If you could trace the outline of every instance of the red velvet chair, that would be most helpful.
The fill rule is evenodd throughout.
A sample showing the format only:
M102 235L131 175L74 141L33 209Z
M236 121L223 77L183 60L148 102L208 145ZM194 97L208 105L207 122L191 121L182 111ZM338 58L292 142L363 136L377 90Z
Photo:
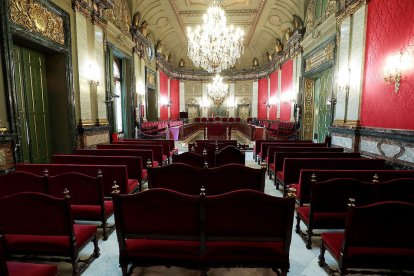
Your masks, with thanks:
M198 123L201 122L201 119L198 117L194 119L194 122Z
M23 275L32 276L54 276L58 275L57 265L38 264L8 261L6 261L4 254L4 250L3 239L0 235L0 275L7 276L25 276Z
M381 269L383 275L401 275L403 270L405 275L414 275L414 236L406 231L414 228L414 221L412 218L414 211L414 204L403 202L393 201L377 203L365 206L357 207L350 206L346 216L346 225L345 232L333 233L322 233L321 238L322 242L319 259L319 265L327 270L328 273L332 273L332 270L325 261L325 252L327 249L338 264L338 269L341 275L358 272L358 270L364 269L364 274L369 273L377 274L373 270Z
M220 117L216 117L215 116L214 121L221 121L221 118Z
M231 145L225 147L217 152L215 152L215 165L216 167L228 164L232 164L232 163L245 165L245 153L236 147Z
M228 118L226 117L224 117L220 120L223 122L228 122Z
M213 122L214 120L214 118L209 117L208 120L208 122Z
M14 172L3 175L0 175L0 198L4 196L11 195L16 193L25 192L32 192L47 193L46 177L37 175L27 172Z
M355 198L361 203L372 203L375 199L375 192L373 184L360 182L359 180L344 178L339 179L333 179L326 181L313 183L311 189L311 197L309 206L301 206L296 209L296 221L297 219L295 230L302 238L305 242L308 249L311 249L312 242L311 238L315 235L313 231L315 229L344 229L345 225L345 220L347 209L347 203L349 198ZM300 224L301 220L305 224L307 228L306 232L302 232L300 228Z
M203 117L201 120L201 122L207 122L208 121L206 117Z
M206 161L205 157L201 154L200 154L193 152L184 152L182 153L173 155L172 160L172 164L178 163L182 163L196 167L201 168L205 167L205 161ZM209 165L207 162L207 166Z
M290 267L289 258L294 208L294 199L277 198L257 191L247 190L241 190L219 195L205 197L205 231L203 235L206 241L205 246L205 257L206 267L269 267L276 271L281 270L281 275L286 275Z
M236 120L232 117L230 117L228 121L230 122L234 122Z
M128 267L130 264L142 267L159 265L168 266L179 266L196 268L200 268L200 245L199 202L198 197L187 195L164 189L153 189L130 195L121 195L115 192L113 198L115 213L115 220L120 254L119 260L123 275L128 275Z
M148 185L149 189L158 188L163 188L173 190L181 193L193 195L197 195L200 193L200 189L203 184L203 180L205 176L205 170L201 168L196 167L181 163L174 163L169 165L161 167L148 169L149 174L148 177Z
M241 118L237 117L235 120L235 122L241 122Z
M69 189L71 197L70 201L71 205L72 215L75 220L94 221L98 221L102 224L100 226L103 230L103 239L107 241L108 235L107 220L113 213L113 208L112 201L105 201L104 199L102 183L102 175L98 174L97 178L74 172L73 173L69 173L48 177L48 193L53 196L57 197L61 197L65 189ZM109 231L114 230L114 228L110 228Z
M73 275L79 275L95 258L99 256L99 250L96 232L96 226L73 224L69 196L62 198L58 198L43 194L37 193L20 193L7 196L0 199L0 232L4 235L5 243L5 251L7 255L25 255L37 257L52 256L55 261L57 256L64 260L69 260L73 268ZM78 254L91 240L94 244L94 252L85 260L80 260ZM79 262L84 262L80 266Z

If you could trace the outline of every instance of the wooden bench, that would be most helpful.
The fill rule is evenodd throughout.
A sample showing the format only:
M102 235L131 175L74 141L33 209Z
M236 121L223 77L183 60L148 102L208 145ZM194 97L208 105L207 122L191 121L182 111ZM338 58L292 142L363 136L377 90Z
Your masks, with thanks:
M215 158L214 167L216 167L228 164L233 164L231 163L245 165L245 153L236 147L231 145L228 145L220 150L215 152Z
M99 250L96 232L96 226L73 224L70 203L70 195L66 194L63 198L58 198L39 193L29 193L19 193L0 198L0 228L5 240L5 251L7 255L22 255L44 260L44 257L54 257L47 260L54 261L60 260L69 261L72 265L73 275L79 275L95 258L99 256ZM79 260L78 253L92 241L94 245L94 251L86 260ZM79 262L84 263L79 266Z
M296 199L300 207L309 203L311 190L311 184L315 182L320 182L328 180L335 178L351 178L366 182L381 182L399 178L414 178L414 170L332 170L310 169L302 169L300 172L299 182L298 185L289 185L295 189Z
M318 147L325 148L328 146L324 143L309 143L305 142L285 143L269 142L265 142L261 144L261 148L259 154L258 152L259 161L268 163L267 152L268 154L268 148L272 146L294 147Z
M134 140L133 141L129 140L124 140L113 143L113 144L126 145L161 145L162 147L162 161L166 163L168 163L168 161L171 156L171 155L173 148L170 148L170 144L168 141L164 140L153 140L157 142L150 141Z
M23 275L32 276L57 276L58 274L57 265L39 264L23 262L6 261L4 250L3 238L4 237L0 236L0 275L7 276L25 276Z
M284 162L283 171L283 192L285 197L289 188L288 186L292 184L297 184L299 180L300 172L303 169L338 169L338 168L350 170L384 169L385 164L385 160L381 159L353 158L301 158L297 159L293 158L285 158Z
M202 168L206 166L208 167L208 162L205 157L201 154L200 154L193 152L184 152L180 154L174 154L172 157L172 163L182 163L200 168Z
M259 153L261 150L261 144L265 142L276 143L280 143L278 144L285 143L297 143L295 142L304 143L312 143L312 140L274 140L260 139L256 139L253 148L253 156L255 160L255 161L259 161L257 158Z
M115 190L113 197L118 240L120 252L120 264L123 275L127 275L129 265L135 266L152 266L156 265L171 266L180 266L195 269L205 270L211 267L270 267L276 271L281 271L285 276L289 268L289 253L294 204L294 200L273 197L256 191L244 190L208 197L203 194L199 196L185 195L174 191L163 189L153 189L132 195L120 195ZM144 209L149 210L144 213L138 211ZM157 208L147 208L152 205Z
M10 173L2 175L0 175L0 198L6 196L22 192L30 192L47 193L48 189L47 188L47 182L46 177L41 175L42 174L37 175L32 173L26 172L21 172L17 171L17 172Z
M175 147L175 143L174 139L165 139L161 140L155 139L137 139L125 138L121 141L134 141L132 142L139 141L137 142L145 141L145 143L149 142L160 143L164 143L165 141L169 143L170 152L170 156L175 152L178 150Z
M101 170L103 187L105 197L110 197L113 189L114 181L118 185L121 192L123 194L132 192L136 186L136 180L129 180L128 177L127 167L124 165L85 165L81 164L77 165L67 164L16 164L15 169L18 171L25 171L42 176L46 173L50 176L71 172L77 172L91 176L97 176L99 171Z
M153 168L149 168L149 188L165 188L174 190L187 194L198 195L203 186L208 195L219 194L239 189L251 189L264 192L265 168L257 169L251 168L238 164L231 164L213 168L207 168L203 169L184 164L174 163L163 167Z
M270 178L272 176L270 175L275 175L276 169L275 171L275 166L274 162L275 158L275 154L278 152L342 152L345 150L342 148L338 148L316 147L289 147L283 146L277 145L279 146L270 146L268 149L267 157L268 157L267 163L268 167L268 173ZM279 164L283 165L283 161Z
M81 155L52 155L52 162L58 164L79 164L106 165L124 165L127 167L128 179L128 183L126 193L130 193L141 189L143 167L142 163L142 159L140 157L124 156L103 156Z
M163 165L163 150L161 145L151 145L145 144L147 145L137 144L102 144L95 147L98 149L130 149L137 150L141 149L152 150L154 159L154 160L151 161L157 161L159 165Z
M379 268L384 275L414 275L414 236L406 231L414 228L414 223L412 218L414 211L414 204L394 201L377 203L371 205L358 207L350 206L346 215L346 225L345 232L333 233L322 233L321 237L322 243L319 258L319 265L322 267L331 275L335 272L345 275L349 273L358 273L363 269L364 273L377 274ZM325 252L327 249L338 264L338 269L334 270L325 262Z

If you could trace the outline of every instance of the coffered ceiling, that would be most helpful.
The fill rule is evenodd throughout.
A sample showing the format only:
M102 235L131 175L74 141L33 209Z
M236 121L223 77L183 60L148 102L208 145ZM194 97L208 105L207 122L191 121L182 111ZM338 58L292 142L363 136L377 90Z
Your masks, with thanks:
M232 24L236 27L240 27L245 31L244 53L236 65L236 69L252 68L252 62L255 57L259 60L259 66L263 66L267 63L266 52L271 54L275 52L275 41L278 37L283 43L285 40L285 34L289 27L293 29L292 21L294 13L303 19L305 3L309 0L220 0L220 6L226 11L227 21L228 25ZM165 56L171 54L171 65L177 68L180 59L185 60L185 68L198 70L187 57L187 39L186 34L188 26L194 27L202 23L202 17L212 0L131 0L133 14L139 10L140 16L140 25L145 19L148 24L149 39L155 44L160 40L162 45L162 52Z

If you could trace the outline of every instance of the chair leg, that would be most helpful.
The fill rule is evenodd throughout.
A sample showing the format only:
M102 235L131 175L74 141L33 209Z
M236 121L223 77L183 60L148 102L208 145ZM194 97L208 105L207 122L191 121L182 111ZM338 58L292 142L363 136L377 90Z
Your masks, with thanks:
M94 257L97 258L100 256L100 249L98 245L98 241L97 236L96 234L93 239L94 249Z
M312 240L311 240L313 233L312 229L309 229L305 232L307 233L306 238L306 247L307 249L311 249L312 247Z
M79 258L72 258L72 275L75 276L80 276L78 262L79 264Z
M102 232L103 240L107 240L108 238L108 233L107 224L105 220L103 221L102 222L102 226L101 224L102 230Z
M325 257L324 257L326 249L325 248L323 242L322 243L320 247L320 254L318 258L318 263L320 267L324 267L326 263L325 261Z
M300 227L300 221L301 221L299 216L297 214L296 216L296 221L295 232L299 234L301 230Z
M289 269L281 269L281 276L287 276L288 270Z
M123 264L120 265L122 273L123 276L127 276L128 274L128 267L127 263L126 265L121 265Z

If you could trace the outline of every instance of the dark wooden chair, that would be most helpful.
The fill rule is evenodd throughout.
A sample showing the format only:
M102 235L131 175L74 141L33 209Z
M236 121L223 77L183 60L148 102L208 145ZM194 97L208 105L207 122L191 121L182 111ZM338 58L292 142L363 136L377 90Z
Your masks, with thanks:
M245 153L236 147L234 146L229 145L215 153L215 165L216 167L224 165L233 163L237 164L241 164L244 165L245 163Z
M7 276L25 276L23 275L32 276L54 276L58 275L57 265L27 263L10 261L6 261L4 250L3 238L4 237L0 236L0 275Z
M286 275L290 267L289 258L294 208L294 199L287 199L270 196L257 191L247 190L241 190L219 195L205 197L205 233L205 255L206 267L269 267L277 272L281 269L281 275Z
M95 258L99 256L99 250L96 232L96 226L73 224L73 220L71 210L69 196L62 193L62 199L39 193L19 193L13 195L7 196L0 199L0 228L5 240L5 251L7 255L24 255L34 257L36 260L46 256L54 258L49 260L56 260L58 256L60 260L69 261L72 265L73 271L73 275L79 275ZM94 251L86 260L80 260L78 254L91 240L94 244ZM79 266L79 262L84 263Z
M322 233L321 238L322 242L319 259L319 265L325 269L331 276L334 271L325 261L325 252L327 249L338 264L338 269L341 276L350 273L361 272L362 268L365 274L369 273L376 274L375 270L382 269L382 275L414 275L414 236L406 231L414 228L414 220L412 219L414 211L414 204L410 203L394 201L376 203L366 206L354 207L351 203L346 216L346 227L344 232L334 233Z
M199 201L198 196L185 195L174 191L163 189L151 189L137 194L129 195L120 195L115 190L113 197L117 235L120 255L119 260L123 275L128 275L128 266L131 264L143 267L160 265L171 266L179 266L196 268L200 268L200 244Z
M3 175L0 175L0 198L9 195L22 192L32 192L47 193L46 177L27 172L21 172L17 171Z
M107 241L108 235L107 220L113 213L113 206L112 201L105 201L104 198L102 183L102 175L97 175L97 178L74 172L67 173L49 177L47 178L48 186L48 194L57 197L61 197L66 188L70 191L71 198L70 200L73 219L87 221L97 221L101 223L100 227L103 229L103 239ZM110 228L109 230L114 230L114 228Z

